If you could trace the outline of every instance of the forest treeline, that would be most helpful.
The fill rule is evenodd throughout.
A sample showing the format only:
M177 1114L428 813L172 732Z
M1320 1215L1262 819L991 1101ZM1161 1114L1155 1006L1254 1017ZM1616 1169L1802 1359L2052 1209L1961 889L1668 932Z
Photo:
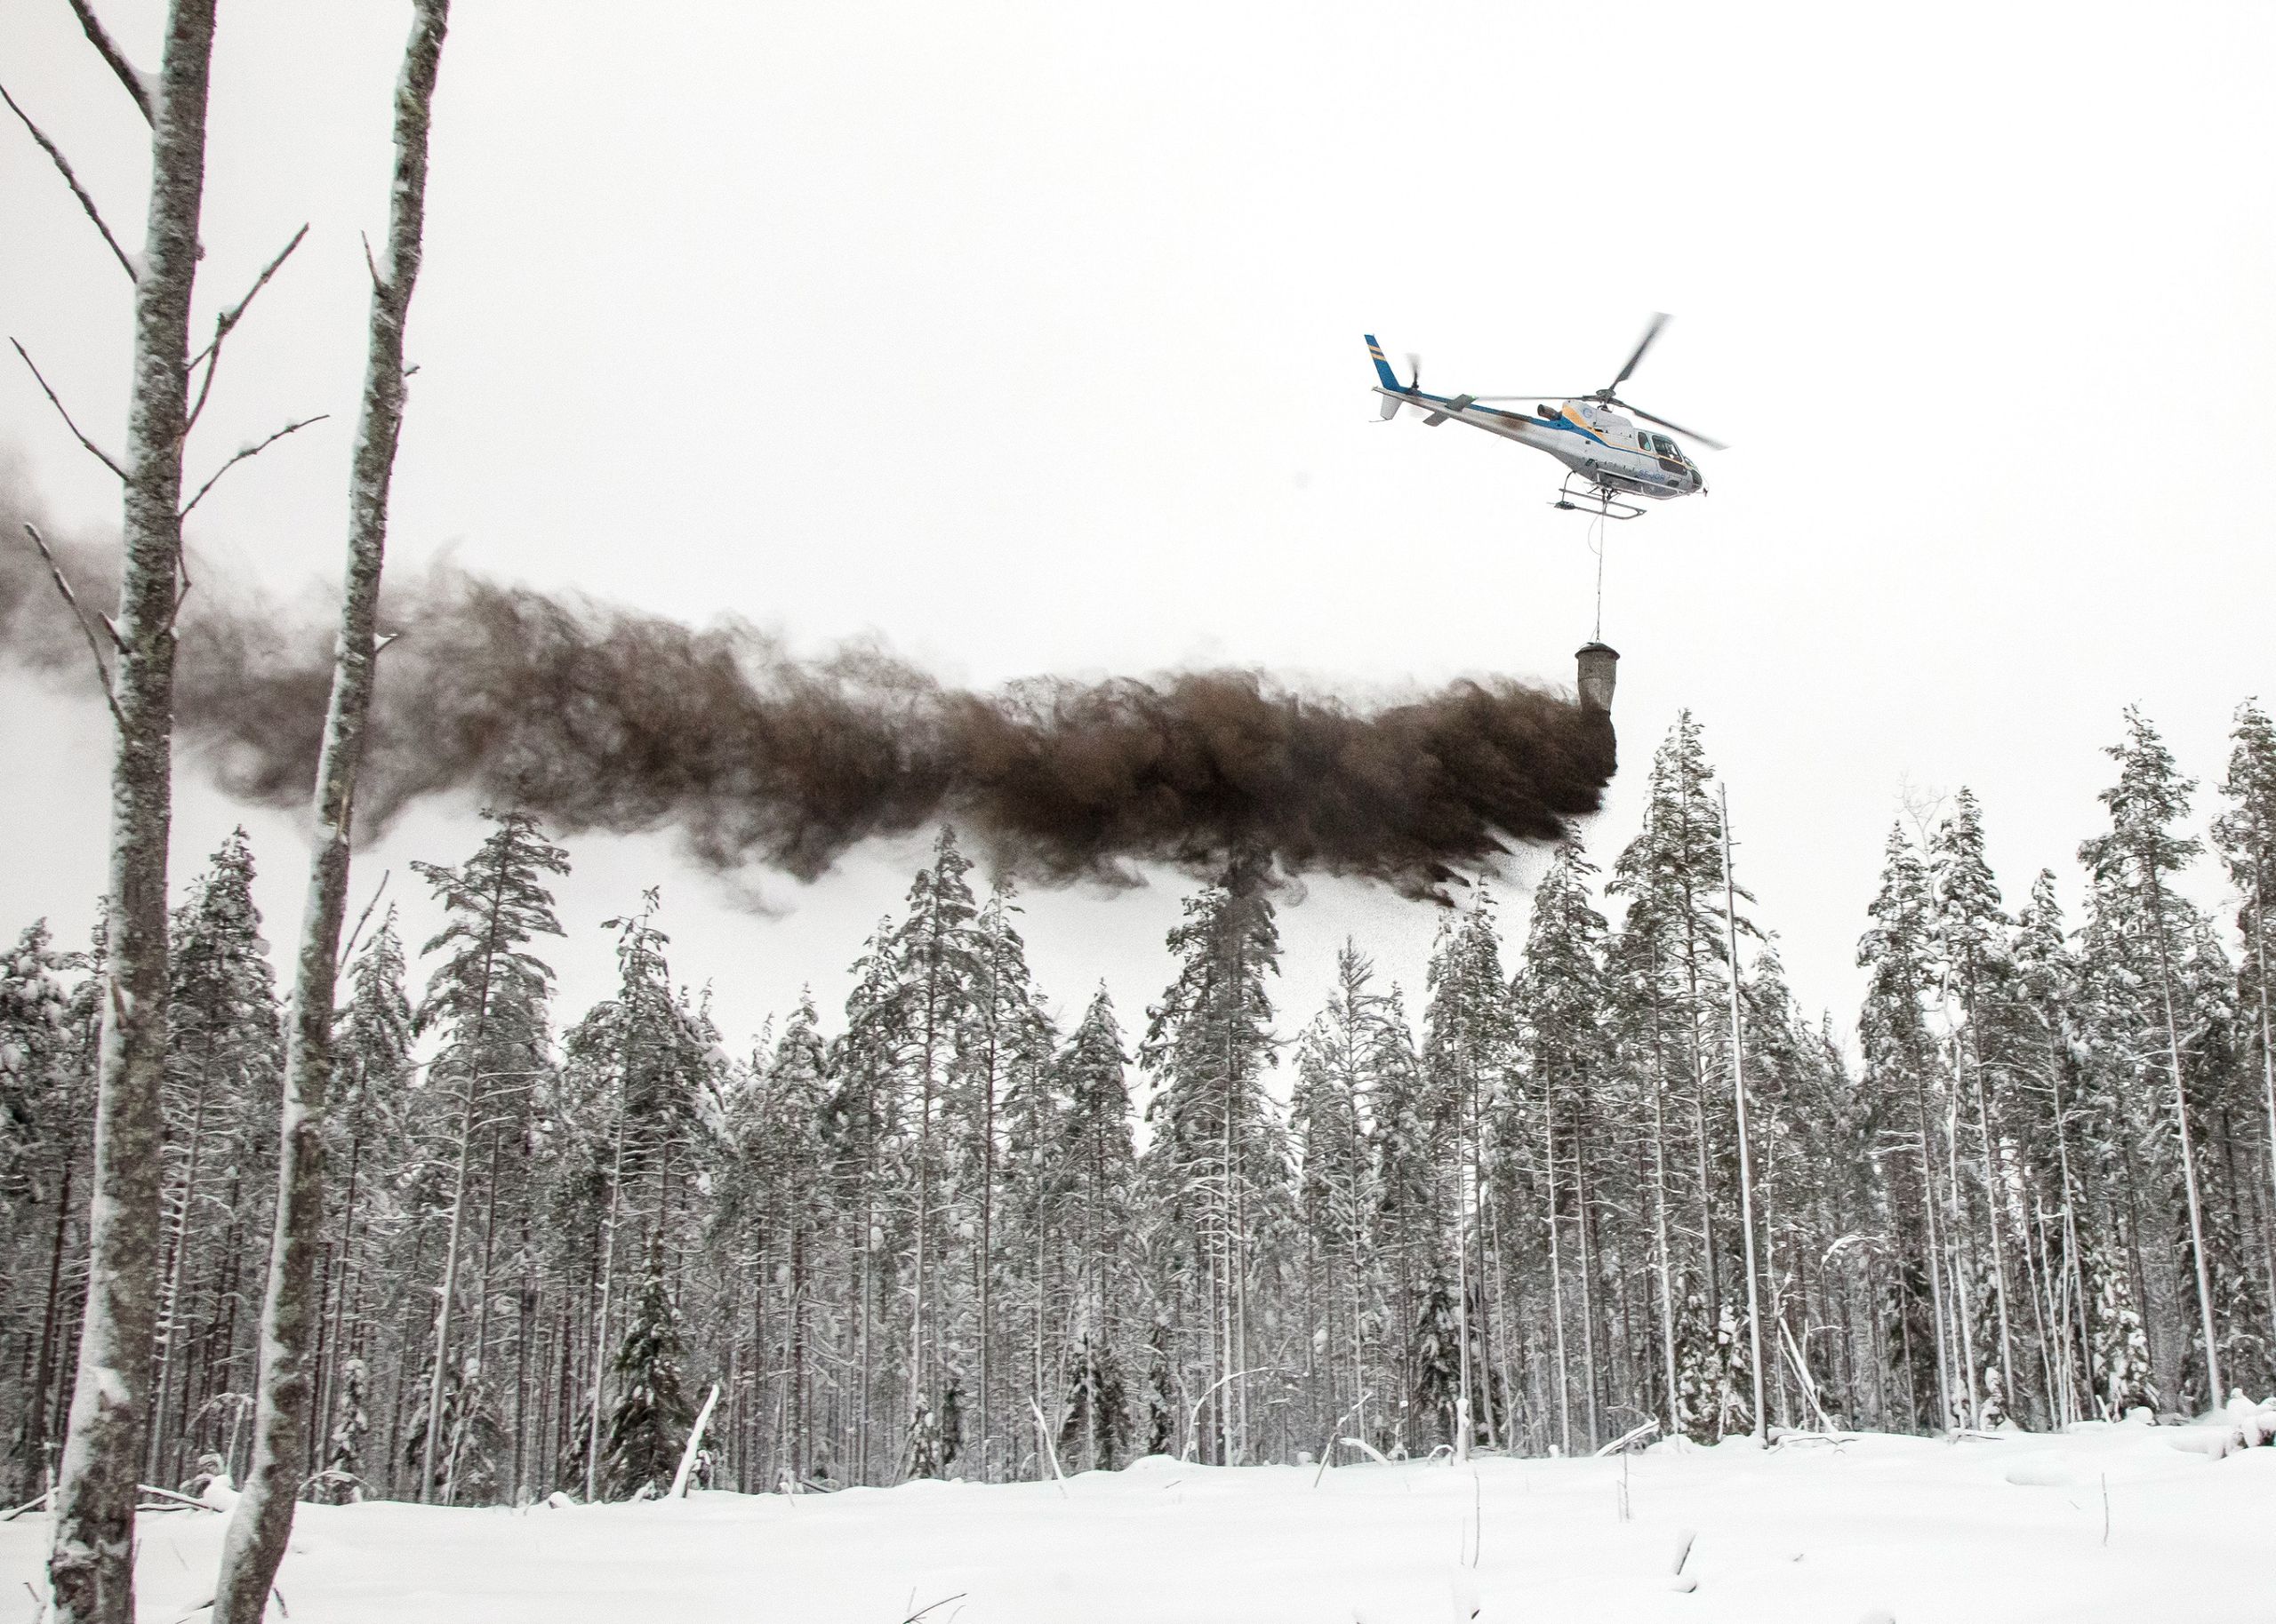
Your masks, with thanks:
M2276 1384L2276 1118L2262 890L2276 835L2276 725L2248 704L2207 835L2191 834L2194 790L2147 721L2128 712L2101 829L2079 848L2084 908L2067 920L2050 871L2003 892L1970 793L1893 830L1857 951L1868 986L1853 1037L1799 1005L1762 922L1726 916L1722 821L1698 724L1685 714L1655 755L1641 828L1604 868L1567 844L1535 887L1520 940L1485 890L1444 916L1422 988L1405 992L1347 943L1325 1009L1283 1017L1272 879L1240 858L1183 904L1158 1001L1131 1020L1100 989L1064 1027L1027 967L1014 894L982 883L950 831L854 959L845 1009L827 1022L811 998L735 1050L672 965L654 895L615 922L616 991L586 1012L557 1011L547 955L566 855L527 813L504 809L463 862L414 865L445 920L431 941L404 941L390 911L358 931L337 1017L306 1492L471 1503L637 1495L669 1483L703 1396L718 1385L702 1470L722 1488L1037 1476L1168 1452L1224 1464L1469 1447L1577 1452L1653 1423L1705 1441L1755 1426L1733 1045L1745 1088L1766 1423L1928 1431L2202 1408L2217 1391ZM274 1217L284 1021L240 832L172 909L159 1290L145 1481L172 1485L246 1467L263 1266ZM55 1468L83 1308L99 976L36 924L0 960L0 1412L14 1499L34 1496ZM2201 863L2223 864L2237 910L2208 916L2176 884Z

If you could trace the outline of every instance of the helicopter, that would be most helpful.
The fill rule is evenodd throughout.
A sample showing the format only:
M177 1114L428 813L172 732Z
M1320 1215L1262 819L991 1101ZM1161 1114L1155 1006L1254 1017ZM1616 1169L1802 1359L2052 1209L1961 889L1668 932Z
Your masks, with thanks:
M1455 420L1549 453L1567 468L1555 508L1623 520L1642 516L1634 498L1662 500L1705 492L1703 475L1670 433L1719 451L1722 443L1633 406L1616 396L1671 318L1657 312L1609 386L1549 405L1532 395L1441 396L1424 393L1419 388L1419 356L1408 355L1409 380L1402 386L1374 335L1364 335L1380 381L1383 420L1394 419L1402 404L1422 412L1428 427ZM1495 403L1535 400L1534 412L1500 409ZM1660 434L1633 420L1671 432Z

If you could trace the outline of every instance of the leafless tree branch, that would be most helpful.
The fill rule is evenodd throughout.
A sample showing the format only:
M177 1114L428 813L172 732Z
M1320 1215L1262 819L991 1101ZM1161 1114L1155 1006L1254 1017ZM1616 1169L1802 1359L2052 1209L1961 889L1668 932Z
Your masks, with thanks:
M10 341L70 430L82 445L123 481L127 477L120 464L98 446L80 430L54 391L48 384L19 340L11 336Z
M132 283L140 280L134 266L103 220L92 196L82 185L66 157L6 91L0 85L0 100L4 100L42 148L49 155L63 179L117 260Z
M362 911L354 928L338 952L335 961L335 973L342 972L352 956L364 930L380 900L383 898L391 875L391 869L383 872L380 884Z
M236 304L223 310L217 317L213 340L189 363L192 371L203 363L206 369L195 403L185 419L183 433L185 437L196 421L211 390L221 346L230 332L239 323L256 295L307 236L309 227L305 222L284 249L267 264L245 295Z
M86 0L68 0L90 42L119 79L148 123L154 121L149 89L141 73L136 69L108 34Z
M302 428L327 419L330 414L318 414L309 419L290 422L259 443L243 447L223 464L199 489L180 511L185 517L230 468L257 454L276 441Z
M61 567L36 526L28 522L23 527L44 562L48 564L52 580L83 633L94 662L101 690L116 720L121 720L109 672L91 624ZM110 632L114 648L119 646L115 628Z

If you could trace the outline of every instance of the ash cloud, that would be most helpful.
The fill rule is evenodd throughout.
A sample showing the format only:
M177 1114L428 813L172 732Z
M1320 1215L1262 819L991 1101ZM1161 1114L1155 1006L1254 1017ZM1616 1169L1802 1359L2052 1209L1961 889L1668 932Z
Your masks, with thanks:
M953 820L1005 870L1040 883L1136 884L1135 863L1155 861L1214 875L1230 859L1267 860L1283 874L1365 876L1414 896L1439 897L1519 843L1558 840L1570 820L1596 811L1615 765L1610 720L1553 692L1503 679L1468 680L1400 702L1365 706L1238 668L1094 683L1044 677L981 693L955 688L871 645L802 659L768 634L735 620L699 630L658 617L444 571L397 581L382 620L402 635L383 654L357 814L367 836L420 797L456 793L531 809L559 832L677 829L696 860L724 873L761 863L810 881L859 842ZM329 625L318 607L293 612L201 583L185 609L176 697L180 728L235 796L276 807L303 806L312 783L329 678ZM0 493L0 649L20 664L78 678L87 653ZM68 548L84 598L108 601L99 549Z

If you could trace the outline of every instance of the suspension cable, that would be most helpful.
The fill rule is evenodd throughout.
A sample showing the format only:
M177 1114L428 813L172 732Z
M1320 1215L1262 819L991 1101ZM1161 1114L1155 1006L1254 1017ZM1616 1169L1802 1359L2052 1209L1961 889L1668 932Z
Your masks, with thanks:
M1588 544L1597 561L1595 603L1595 628L1591 640L1600 643L1602 639L1602 619L1605 548L1606 545L1605 516L1599 514L1592 518L1588 537Z

